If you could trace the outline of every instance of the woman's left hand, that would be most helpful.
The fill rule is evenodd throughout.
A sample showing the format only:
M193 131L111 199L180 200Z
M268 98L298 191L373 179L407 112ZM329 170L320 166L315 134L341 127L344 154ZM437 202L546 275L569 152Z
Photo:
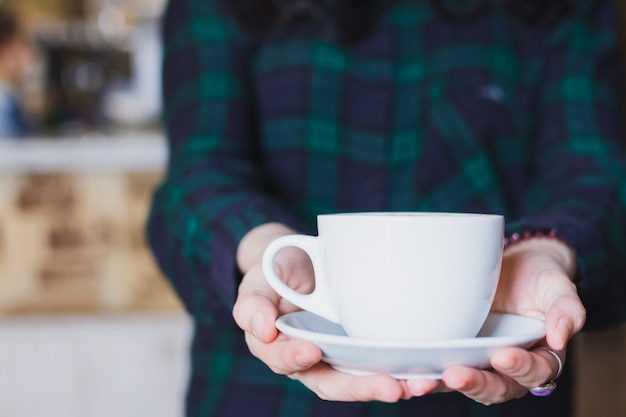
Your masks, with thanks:
M546 348L552 349L565 362L566 346L571 337L581 330L585 322L586 314L572 279L575 272L575 258L569 247L555 239L537 238L517 243L505 251L500 279L492 310L537 318L546 321L546 338L530 350L512 347L499 350L491 358L491 370L482 370L461 366L446 369L441 380L410 380L407 385L413 395L418 396L435 392L458 391L480 403L487 404L500 403L526 395L530 388L543 385L554 378L559 370L560 363Z

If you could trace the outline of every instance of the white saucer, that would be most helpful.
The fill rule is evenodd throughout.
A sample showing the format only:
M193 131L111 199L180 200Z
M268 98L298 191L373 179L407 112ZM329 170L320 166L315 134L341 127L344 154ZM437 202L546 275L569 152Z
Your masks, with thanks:
M437 341L394 342L357 339L348 337L341 326L309 312L300 311L282 316L276 322L277 328L290 338L307 340L317 345L323 351L323 360L334 368L343 372L359 375L380 374L388 374L398 379L411 379L420 378L439 379L444 369L456 365L465 365L481 369L488 368L490 356L499 348L510 346L529 348L545 335L545 323L539 320L516 315L491 313L477 337L468 339L456 339Z

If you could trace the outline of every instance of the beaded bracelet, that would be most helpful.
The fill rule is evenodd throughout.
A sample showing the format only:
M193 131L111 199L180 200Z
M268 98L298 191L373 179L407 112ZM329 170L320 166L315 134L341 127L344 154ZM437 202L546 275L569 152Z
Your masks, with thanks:
M559 239L558 232L554 229L545 229L532 231L527 230L520 233L516 232L504 238L504 249L505 249L517 243L528 240L534 238L540 238Z

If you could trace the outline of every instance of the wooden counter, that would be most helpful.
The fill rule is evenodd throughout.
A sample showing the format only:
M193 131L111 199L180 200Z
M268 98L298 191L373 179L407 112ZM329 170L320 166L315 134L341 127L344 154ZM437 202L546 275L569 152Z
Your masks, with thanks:
M0 142L0 268L0 313L108 312L145 310L158 311L180 309L178 301L156 267L145 242L144 227L152 191L161 178L166 158L164 139L158 134L106 138L38 139Z

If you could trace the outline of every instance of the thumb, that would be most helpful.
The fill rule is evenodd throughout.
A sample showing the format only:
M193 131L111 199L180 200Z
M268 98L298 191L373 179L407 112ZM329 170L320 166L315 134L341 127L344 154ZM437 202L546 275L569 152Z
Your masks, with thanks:
M267 285L262 277L262 273L260 269L255 267L248 272L242 281L239 288L237 299L233 308L233 317L240 328L245 331L253 335L263 343L268 343L272 341L277 337L278 333L274 323L278 315L278 304L279 300L277 294Z
M563 350L571 338L581 330L586 320L586 311L579 297L575 294L563 294L557 298L551 303L546 311L546 341L551 348L557 351Z

